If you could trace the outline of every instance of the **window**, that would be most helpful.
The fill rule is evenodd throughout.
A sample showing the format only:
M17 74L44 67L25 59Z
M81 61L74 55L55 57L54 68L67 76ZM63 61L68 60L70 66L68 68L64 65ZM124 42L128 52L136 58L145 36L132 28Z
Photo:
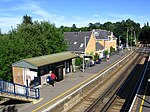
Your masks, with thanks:
M82 48L84 44L85 43L81 43L80 46Z
M95 36L99 36L99 32L94 32Z
M73 43L74 45L78 43L76 42Z
M77 36L78 36L78 32L74 32L74 35Z

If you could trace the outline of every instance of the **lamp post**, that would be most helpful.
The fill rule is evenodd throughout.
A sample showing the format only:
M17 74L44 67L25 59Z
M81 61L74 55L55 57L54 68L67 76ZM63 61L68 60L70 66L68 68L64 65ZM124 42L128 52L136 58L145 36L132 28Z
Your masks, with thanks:
M131 52L132 50L132 34L133 28L131 27L130 31L131 29Z
M119 38L119 48L120 46L121 41L120 38L122 35L120 35Z
M84 60L84 56L86 56L86 38L88 38L88 36L84 36L84 49L83 62L83 73L84 71L84 67L85 65L84 62L85 64Z
M126 44L126 48L128 48L128 33L129 29L127 27L127 33Z
M135 42L137 42L136 37L135 31L134 30L134 35L135 45L135 47L137 43Z

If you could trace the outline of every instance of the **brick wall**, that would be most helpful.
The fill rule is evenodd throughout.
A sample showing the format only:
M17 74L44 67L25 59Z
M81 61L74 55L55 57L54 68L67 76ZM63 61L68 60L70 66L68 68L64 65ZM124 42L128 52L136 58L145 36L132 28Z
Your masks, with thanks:
M24 85L23 78L23 68L16 67L12 67L13 73L13 82L19 84Z
M87 53L91 54L89 53L94 52L95 54L96 48L96 44L95 46L96 42L96 41L94 37L93 32L92 32L91 36L87 45L86 49L86 53Z

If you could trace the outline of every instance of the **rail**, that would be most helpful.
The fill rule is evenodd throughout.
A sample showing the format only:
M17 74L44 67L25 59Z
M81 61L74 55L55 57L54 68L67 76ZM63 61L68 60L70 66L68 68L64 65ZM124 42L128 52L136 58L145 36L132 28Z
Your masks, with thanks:
M13 94L15 96L21 96L27 98L39 99L40 97L40 93L39 95L40 91L39 93L39 88L34 89L36 88L31 88L26 86L14 83L11 83L6 81L0 80L0 93L3 94L1 93Z
M147 67L150 62L150 54L148 57L148 61L144 70L143 71L143 75L141 79L141 81L135 95L131 104L130 109L129 107L129 112L131 112L136 100L141 87L142 83L144 79L144 77L146 73Z

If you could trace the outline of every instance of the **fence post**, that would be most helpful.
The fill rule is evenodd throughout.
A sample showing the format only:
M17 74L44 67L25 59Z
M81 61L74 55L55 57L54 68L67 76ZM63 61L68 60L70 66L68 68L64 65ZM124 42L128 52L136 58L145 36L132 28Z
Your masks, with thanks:
M29 93L28 95L29 90L28 92L28 79L27 81L26 79L26 83L27 85L25 86L26 92L26 98L28 98Z
M35 90L35 95L36 99L39 99L40 97L40 90L41 89L37 88Z
M13 83L14 87L14 95L16 95L15 83Z

